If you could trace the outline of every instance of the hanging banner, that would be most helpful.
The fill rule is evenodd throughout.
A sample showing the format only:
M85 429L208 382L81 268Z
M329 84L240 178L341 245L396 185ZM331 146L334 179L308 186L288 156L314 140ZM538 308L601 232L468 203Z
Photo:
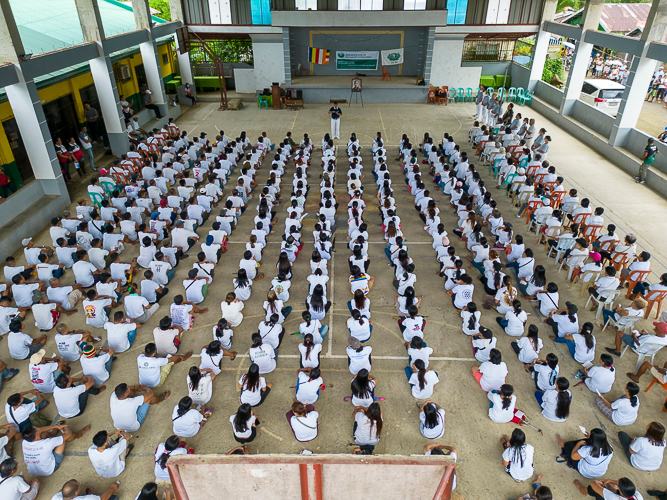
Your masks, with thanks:
M378 51L357 51L353 52L345 51L336 51L336 70L377 70L379 53Z
M404 48L398 48L400 49L386 50L381 51L382 61L382 65L386 66L390 65L394 65L403 64L404 60Z
M309 47L309 62L316 64L322 64L329 65L330 51L325 49L321 49Z

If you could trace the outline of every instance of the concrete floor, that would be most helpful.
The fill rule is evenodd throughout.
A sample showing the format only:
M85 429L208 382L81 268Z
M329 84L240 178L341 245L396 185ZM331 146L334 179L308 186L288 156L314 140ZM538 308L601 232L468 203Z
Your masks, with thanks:
M421 313L429 317L426 338L435 351L431 366L441 375L433 399L447 410L445 437L438 442L455 446L459 449L458 493L469 499L513 499L531 490L529 484L517 484L503 472L498 441L502 434L510 434L515 426L492 423L487 417L488 400L470 374L472 359L469 338L461 332L460 320L444 291L430 237L423 232L410 195L403 188L403 175L393 159L400 134L407 133L417 144L425 131L439 138L446 131L453 134L465 150L473 107L469 103L450 106L389 104L344 107L340 145L355 131L364 147L365 165L371 166L367 148L378 130L385 138L399 211L419 280L415 289L423 298ZM352 448L352 406L342 401L349 393L350 374L345 361L347 302L350 298L344 222L334 258L330 264L332 312L326 320L331 326L321 363L326 388L316 405L321 413L319 437L305 446L294 439L283 415L291 405L298 366L297 347L300 337L286 335L277 369L265 378L274 385L270 397L256 412L262 423L256 440L250 446L252 453L298 453L304 448L317 452L348 453ZM426 441L419 432L418 413L405 378L406 355L396 322L391 271L386 265L379 214L370 197L375 195L369 171L366 175L371 268L377 283L370 294L373 323L373 374L379 379L377 395L387 399L382 404L385 423L377 454L420 454ZM555 498L577 498L572 482L579 474L554 461L559 452L554 435L557 431L566 439L581 439L577 425L606 429L616 450L607 478L630 477L644 495L648 488L667 488L664 472L645 473L633 469L623 455L616 436L619 429L594 408L594 395L587 388L574 387L571 417L559 425L543 418L533 397L534 385L509 347L511 339L496 326L494 312L483 311L482 324L493 329L510 371L508 378L518 396L518 405L545 434L525 428L529 442L536 447L535 471L545 473L543 483L551 487ZM538 115L537 124L546 128L554 139L549 158L566 178L597 204L622 228L640 235L640 242L663 262L667 261L658 249L664 248L667 202L645 187L639 185L600 156ZM258 109L251 106L235 112L218 112L216 104L204 104L187 112L177 123L190 132L207 131L211 139L221 127L232 137L245 129L252 138L264 131L277 143L289 129L297 138L307 131L317 144L329 128L328 105L310 105L299 111ZM143 428L133 434L136 446L120 479L119 497L132 500L144 483L153 480L153 453L156 446L172 433L170 414L175 404L186 393L185 376L192 362L176 365L164 387L172 391L171 400L151 408ZM198 453L223 453L235 445L228 420L239 405L236 382L249 365L248 357L240 356L234 361L225 360L211 400L212 418L197 437L188 440ZM205 304L209 311L196 319L195 329L185 335L183 348L197 352L211 340L211 327L220 318L219 303L232 288L231 282L252 227L256 198L230 239L229 251L222 257ZM69 445L61 469L51 477L40 478L44 492L39 498L49 498L73 477L101 492L112 480L98 478L86 454L93 434ZM193 259L181 263L161 309L139 332L134 348L118 357L107 385L111 391L120 382L138 383L135 357L152 338L152 330L167 312L172 296L183 291L181 283ZM271 236L261 264L267 278L257 282L245 308L245 319L235 332L233 349L242 355L248 352L250 337L263 315L261 304L270 286L279 247L279 233ZM580 321L593 321L593 313L584 312L578 286L571 290L544 252L535 246L535 234L527 232L506 197L496 195L500 209L536 251L537 260L546 266L549 280L561 286L561 303L574 299L582 309ZM288 333L296 331L306 295L305 277L309 274L308 255L312 249L310 232L318 199L308 199L304 254L296 261L290 302L295 309L285 324ZM75 431L90 423L94 431L113 429L109 414L109 391L91 400L85 414L68 422ZM622 429L636 437L651 420L666 421L661 409L665 394L660 387L640 396L642 405L637 423ZM546 345L542 355L553 352L559 356L562 375L572 379L579 366L571 359L565 346L548 341L548 327L540 324L540 335ZM3 396L32 388L27 375L27 363L10 360L6 342L1 342L0 356L11 367L22 368L20 376L4 385ZM609 397L619 397L637 358L631 353L617 361L617 381ZM443 202L442 220L450 232L457 224L439 192L433 196ZM604 347L612 345L612 334L596 331L599 355ZM84 328L82 313L65 319L71 328ZM341 170L336 191L340 202L346 205ZM316 153L310 184L315 188L319 171ZM47 229L35 237L36 243L51 244ZM539 324L540 318L528 303L529 323ZM284 227L285 205L278 207L278 227ZM475 302L482 303L483 290L476 280ZM14 452L25 474L19 443L14 444ZM468 255L462 242L452 239L461 256ZM138 249L130 246L122 258L136 257ZM27 332L38 336L28 315ZM56 351L52 340L48 341L47 354ZM199 231L202 236L210 230L210 221ZM74 280L70 271L63 280L67 285ZM656 362L665 362L665 350L656 357ZM640 381L642 390L648 386L650 376ZM45 413L55 417L54 404ZM642 320L641 326L648 329L651 323ZM524 115L535 116L526 108Z

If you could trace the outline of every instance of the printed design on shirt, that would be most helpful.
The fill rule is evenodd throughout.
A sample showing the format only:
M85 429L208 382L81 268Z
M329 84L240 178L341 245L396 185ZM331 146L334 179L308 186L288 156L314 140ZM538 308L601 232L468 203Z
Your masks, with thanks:
M34 384L43 384L44 380L40 378L40 370L36 367L31 367L30 372L31 382Z
M87 319L94 319L97 317L97 313L95 305L89 304L84 307L85 314Z

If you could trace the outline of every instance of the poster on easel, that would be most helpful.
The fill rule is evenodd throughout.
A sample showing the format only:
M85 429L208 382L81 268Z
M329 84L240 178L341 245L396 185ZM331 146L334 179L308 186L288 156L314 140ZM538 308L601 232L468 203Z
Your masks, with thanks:
M377 70L378 66L379 51L336 51L336 70L351 70L355 71L364 70Z

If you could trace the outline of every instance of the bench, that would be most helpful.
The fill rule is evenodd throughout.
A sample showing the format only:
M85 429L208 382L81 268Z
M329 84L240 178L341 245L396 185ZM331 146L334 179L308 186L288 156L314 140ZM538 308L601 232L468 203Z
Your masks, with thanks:
M300 108L305 109L303 99L285 99L285 107L288 108L293 109Z

